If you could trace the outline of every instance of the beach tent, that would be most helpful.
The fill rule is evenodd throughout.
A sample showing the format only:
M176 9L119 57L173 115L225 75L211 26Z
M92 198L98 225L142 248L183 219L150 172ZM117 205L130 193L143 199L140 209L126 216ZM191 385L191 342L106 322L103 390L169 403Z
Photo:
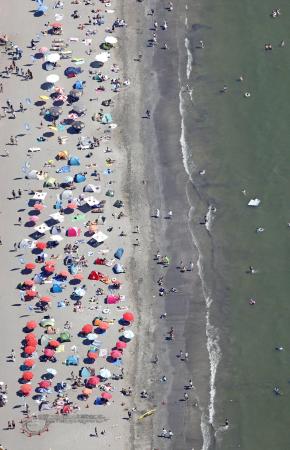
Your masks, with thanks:
M78 365L79 363L79 358L77 356L73 355L69 356L66 360L66 365Z
M73 85L73 89L82 90L83 88L83 84L84 82L80 80L77 80Z
M76 76L82 72L81 68L77 67L67 67L64 72L65 76L67 76L69 78L75 77Z
M67 189L63 191L60 196L61 198L61 200L66 200L68 201L73 199L73 194L72 190L68 189Z
M56 170L56 173L69 173L70 171L70 166L68 165L64 165L66 166L63 166Z
M71 166L80 166L80 161L78 157L73 156L69 158L68 164Z
M88 277L89 281L90 280L98 281L100 278L97 272L95 271L91 271L91 272Z
M83 367L80 372L80 376L85 379L89 378L91 374L89 370L85 367Z
M106 124L108 123L112 123L112 118L111 114L107 113L108 114L104 114L102 118L102 123Z
M68 228L66 233L68 237L76 237L81 235L81 229L76 227L72 227Z
M100 190L100 187L98 187L92 184L89 184L85 186L83 190L85 192L100 192L101 188Z
M66 151L61 151L57 153L56 158L58 160L64 160L68 159L68 152Z
M53 293L61 293L63 289L62 288L59 284L53 284L50 290Z
M46 187L53 187L55 185L56 181L56 179L52 177L50 177L45 181L43 186Z
M120 264L115 264L113 268L114 269L112 269L115 274L125 273L125 271L124 267Z
M80 183L86 181L86 179L85 175L81 174L76 174L74 178L74 180L76 183Z
M46 328L44 327L49 327L49 326L53 327L55 324L55 319L51 318L49 319L42 319L40 322L40 326Z
M114 254L114 257L120 260L122 258L124 251L124 249L122 248L118 248Z

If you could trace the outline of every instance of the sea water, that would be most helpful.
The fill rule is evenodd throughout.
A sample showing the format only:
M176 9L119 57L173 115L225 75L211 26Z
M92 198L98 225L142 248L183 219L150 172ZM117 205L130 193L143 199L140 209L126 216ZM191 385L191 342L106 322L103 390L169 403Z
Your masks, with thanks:
M185 169L194 187L188 195L189 217L193 240L199 251L198 267L206 306L206 326L207 346L210 364L208 408L203 412L201 425L204 439L203 450L241 448L247 450L289 449L290 351L289 317L290 267L289 237L290 207L290 176L289 172L290 136L288 122L290 118L289 84L290 78L290 4L283 0L276 5L269 1L247 0L240 2L206 0L202 5L187 1L183 3L184 31L180 45L179 83L180 119L180 146ZM251 208L247 205L250 199L258 197L261 201L259 208ZM271 15L272 8L280 8L282 14L274 19ZM277 397L273 392L275 385L280 388L282 395ZM247 273L250 264L258 271L254 274ZM272 44L272 51L265 51L264 43ZM258 227L264 227L264 233L255 232ZM229 419L229 427L224 426L225 418ZM255 305L249 305L249 299L255 299ZM285 351L274 350L281 345ZM279 46L283 39L286 47ZM206 46L200 48L201 39Z

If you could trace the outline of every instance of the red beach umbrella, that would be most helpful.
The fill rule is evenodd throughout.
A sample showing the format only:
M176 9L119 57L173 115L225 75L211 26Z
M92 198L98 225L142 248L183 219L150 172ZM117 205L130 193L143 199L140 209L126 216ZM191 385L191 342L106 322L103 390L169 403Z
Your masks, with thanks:
M93 360L97 359L98 355L98 353L96 352L89 351L87 354L88 358L93 359Z
M77 208L77 204L75 203L71 203L73 202L69 203L68 203L67 207L68 209L72 209L73 210Z
M37 296L38 294L38 292L33 290L27 290L25 293L25 295L31 298L33 298Z
M36 268L36 264L32 262L30 262L26 264L25 267L26 270L34 270Z
M93 330L93 326L90 324L85 324L82 328L82 333L84 334L88 334L92 332Z
M83 280L83 275L81 274L77 274L75 275L74 275L73 279L79 280Z
M24 281L23 284L28 287L32 287L34 285L34 281L30 279L28 279Z
M36 349L37 343L37 339L35 338L29 338L31 339L27 339L26 342L26 346L29 347L35 347Z
M55 266L50 265L46 265L45 267L45 271L49 273L53 273L55 270Z
M69 276L69 272L65 270L63 270L59 273L59 277L60 276L65 278Z
M40 301L44 303L48 303L51 302L51 297L49 296L44 296L40 298Z
M100 329L105 331L106 330L109 328L109 324L106 322L100 322L98 326L99 329L100 327Z
M28 372L24 372L22 376L22 379L26 381L31 381L33 379L34 375L31 371L26 371Z
M25 336L25 339L27 342L33 339L35 339L36 341L37 338L35 334L36 333L31 333L33 332L29 333Z
M49 358L53 357L55 353L55 351L51 349L47 348L45 348L44 351L44 355Z
M34 330L37 326L37 323L34 321L30 321L26 323L26 328L30 330Z
M36 346L29 345L25 347L24 352L29 355L32 355L36 350Z
M116 344L116 348L119 349L123 349L127 347L127 343L123 341L118 341Z
M30 222L34 222L35 223L39 221L39 217L35 215L33 216L29 216L29 220Z
M37 248L41 250L42 250L46 249L47 245L45 242L37 242L36 247Z
M45 207L43 204L39 203L35 204L33 207L35 210L42 211Z
M134 321L134 316L132 312L127 312L123 314L123 318L124 320L129 322Z
M61 344L56 340L52 340L48 342L48 345L51 347L56 348Z
M56 23L52 23L50 26L53 28L61 28L62 26L62 24L58 22L54 22Z
M107 401L111 399L112 399L112 394L111 394L108 392L102 392L101 397Z
M122 353L118 350L112 350L110 355L112 355L110 356L114 359L118 359L122 357Z
M96 376L94 376L90 377L87 381L87 385L94 386L95 386L100 383L100 378Z
M24 362L24 366L27 367L32 368L35 364L35 360L33 359L25 359Z
M28 384L25 384L20 387L20 392L24 395L26 396L30 394L32 390L32 386Z
M50 382L52 381L47 380L43 380L38 383L40 388L42 388L46 389L50 387L52 383Z

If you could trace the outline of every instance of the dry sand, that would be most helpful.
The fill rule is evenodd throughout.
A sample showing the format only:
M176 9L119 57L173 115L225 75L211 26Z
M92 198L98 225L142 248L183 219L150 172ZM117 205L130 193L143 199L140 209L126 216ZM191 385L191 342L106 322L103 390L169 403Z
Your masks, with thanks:
M9 99L17 110L20 101L27 110L23 113L17 111L15 120L4 118L0 121L1 133L1 161L0 172L2 192L0 234L3 244L0 250L2 255L1 286L1 335L3 344L0 349L1 366L0 379L8 385L8 404L0 411L0 442L9 450L19 450L23 448L42 450L65 450L81 443L82 447L89 449L101 445L105 448L119 449L128 448L129 430L126 409L130 406L129 399L121 395L120 388L129 386L130 374L136 342L129 343L124 358L125 380L114 382L113 402L107 406L96 406L92 403L100 391L97 387L88 402L89 408L85 408L86 402L76 402L82 410L72 414L70 423L62 422L49 425L49 431L38 436L28 437L21 432L22 406L25 401L30 405L31 413L39 414L37 404L30 395L28 400L18 397L21 356L21 342L25 336L22 329L26 322L31 319L40 320L44 315L30 310L28 305L35 305L35 300L26 304L20 301L20 291L16 289L18 283L29 277L21 274L23 263L33 260L30 250L13 252L13 244L28 236L32 230L24 226L29 210L28 203L30 190L44 189L47 193L45 203L47 207L41 215L44 220L52 213L58 191L43 188L40 180L25 180L22 168L27 160L33 169L40 169L47 160L54 159L58 151L65 150L81 159L81 171L90 163L96 163L101 175L101 183L93 181L88 177L86 184L92 182L102 187L101 193L94 196L100 200L106 199L105 213L106 219L105 225L99 228L110 236L100 249L109 248L109 258L120 245L126 249L125 256L122 262L125 266L133 268L132 252L141 252L140 248L134 249L132 243L135 239L128 214L127 199L123 188L126 182L127 164L126 153L122 143L122 131L119 127L111 132L112 139L107 143L114 153L105 154L106 141L95 149L90 160L85 157L87 151L76 150L78 135L68 135L67 145L60 146L56 137L66 133L57 133L43 143L38 144L35 139L48 129L46 124L40 129L39 107L34 106L40 95L46 93L39 88L49 73L42 69L40 59L30 65L34 80L25 81L13 74L9 79L1 79L5 91L1 94L1 107ZM107 34L105 30L118 16L117 12L105 15L105 25L97 28L97 35L92 37L92 56L85 55L86 46L80 42L85 33L77 29L77 25L86 21L92 6L65 4L64 10L49 9L45 16L35 18L32 13L37 3L12 0L1 7L0 30L25 51L19 66L31 64L31 57L35 52L28 48L31 39L41 34L45 23L55 20L55 12L63 15L64 32L63 39L67 40L71 37L80 37L79 42L72 42L68 45L73 51L73 56L85 58L86 63L80 67L85 70L79 78L86 81L85 94L81 100L86 106L88 111L84 119L86 126L82 135L101 137L108 128L91 120L92 113L99 111L101 100L111 98L120 103L112 114L115 122L119 124L121 99L128 87L122 88L120 94L112 93L109 80L105 83L106 91L101 95L95 93L96 82L88 76L89 64L100 51L99 46ZM58 362L54 365L58 372L55 381L65 380L75 368L61 364L71 352L70 347L76 344L81 361L79 368L83 366L82 360L86 353L86 348L77 335L83 324L89 322L104 309L104 295L100 300L99 311L88 310L89 300L99 284L87 280L88 272L99 267L92 264L99 251L81 243L79 253L88 257L89 265L83 271L87 292L83 302L85 307L83 312L74 314L71 306L61 309L56 306L58 300L69 297L73 287L67 286L63 294L51 294L53 298L52 307L47 313L55 318L57 328L61 330L66 320L73 322L73 342L65 344L65 352L58 355ZM117 321L123 313L113 304L110 308L109 318L117 320L104 338L102 346L110 351L120 335ZM126 296L125 305L134 311L133 303L136 286L129 283L131 274L118 275L123 282L121 294ZM53 72L60 76L60 84L68 93L75 79L67 79L63 74L64 68L73 64L68 60L62 60L59 67ZM41 376L51 364L38 362L33 370L35 376L31 386L36 388ZM111 215L120 211L112 206L117 198L125 201L125 217L119 220ZM111 77L115 76L110 70L113 62L117 61L118 49L112 49L112 58L101 71ZM117 374L120 370L100 357L94 365L97 373L99 368L105 366ZM105 160L108 156L117 161L112 165L113 173L110 177L102 172L107 168ZM54 171L65 163L55 161L55 167L48 170L50 175L62 181L65 175L56 175ZM44 46L50 47L52 36L42 36L37 48ZM69 241L66 237L57 248L47 252L63 255L63 247ZM22 197L15 200L10 199L12 189L22 188ZM97 422L98 431L105 430L106 434L97 438L90 436ZM19 135L17 146L6 145L11 135ZM6 431L7 421L13 419L16 423L16 431ZM16 362L6 362L12 348L16 351ZM81 19L75 20L69 16L75 8L81 13ZM62 226L66 228L72 225L72 215L67 215ZM28 147L39 146L41 151L27 156ZM89 212L79 226L85 231L84 222L95 219ZM48 284L38 287L40 295L48 294ZM104 194L111 187L116 193L112 200ZM121 46L123 29L119 28L113 34L119 38ZM89 423L79 418L77 414L90 414ZM1 69L10 64L3 52ZM82 182L73 193L80 194L84 185ZM73 401L81 389L69 393ZM104 12L106 7L98 1L97 8ZM125 230L129 237L119 237L120 230ZM63 268L62 258L57 263L58 271ZM99 268L112 276L111 268ZM58 417L54 410L43 413L50 413L54 419ZM35 331L40 338L43 330L38 327ZM117 9L117 4L114 0L110 9ZM10 157L5 156L4 148L9 149ZM43 346L38 345L38 355L41 355ZM18 226L17 221L22 216L22 226ZM114 227L110 233L106 231L110 226ZM54 399L56 395L50 394L48 399ZM99 98L89 103L88 98ZM25 124L29 124L30 130L25 130ZM70 107L63 106L66 113ZM31 99L31 104L27 103L26 99ZM88 256L90 249L94 254ZM77 167L71 173L77 173ZM51 7L55 2L48 2Z

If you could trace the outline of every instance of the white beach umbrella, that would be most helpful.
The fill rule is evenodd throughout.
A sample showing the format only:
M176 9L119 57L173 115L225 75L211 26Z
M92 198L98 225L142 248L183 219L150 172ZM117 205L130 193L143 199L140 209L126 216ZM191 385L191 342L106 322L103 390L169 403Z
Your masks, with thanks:
M104 368L102 369L101 369L99 373L102 378L109 378L111 377L111 373L108 369Z
M60 54L58 53L50 53L45 56L45 60L52 63L55 63L60 60Z
M116 37L112 36L108 36L105 38L105 42L114 45L112 44L116 44L118 41L118 39Z
M96 54L95 60L99 62L102 62L103 63L108 61L109 57L109 53L107 52L103 52L101 53L97 55Z
M50 83L54 84L54 83L58 82L60 78L59 75L55 74L51 74L47 76L46 79L47 82Z
M86 337L88 340L93 341L99 337L96 333L89 333Z
M123 334L126 339L130 339L134 338L134 333L130 330L125 330Z

